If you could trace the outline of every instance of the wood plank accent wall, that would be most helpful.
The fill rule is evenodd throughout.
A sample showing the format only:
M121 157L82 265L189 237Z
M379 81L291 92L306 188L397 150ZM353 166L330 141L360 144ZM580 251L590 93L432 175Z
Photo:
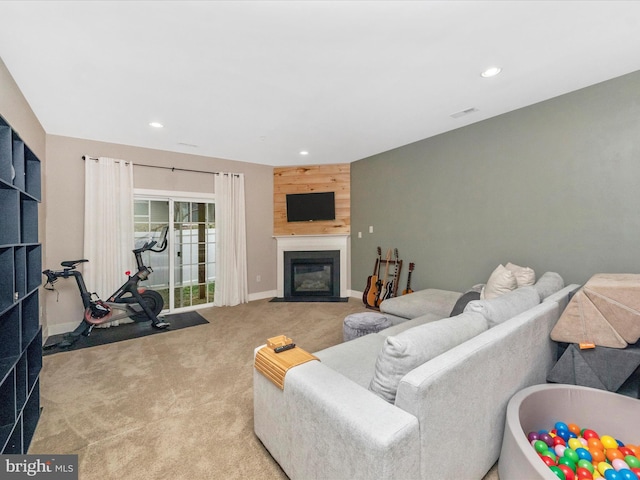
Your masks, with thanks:
M334 164L330 165L287 167L274 167L274 236L294 235L350 234L350 164ZM286 207L286 194L293 193L308 193L335 192L336 220L305 222L287 222Z

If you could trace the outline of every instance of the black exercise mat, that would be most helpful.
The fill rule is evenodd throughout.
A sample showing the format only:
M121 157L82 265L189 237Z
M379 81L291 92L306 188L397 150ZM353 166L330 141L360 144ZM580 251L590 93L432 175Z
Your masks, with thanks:
M285 297L287 298L279 297L275 297L269 302L348 302L349 297L337 297L315 296L301 296L297 297Z
M132 339L190 327L210 323L195 311L176 314L168 315L162 318L169 322L170 326L165 329L157 329L151 326L151 322L130 323L108 328L94 328L88 337L81 335L74 344L68 347L61 348L56 345L64 339L65 334L50 336L43 347L43 355L49 355L61 352L70 351Z

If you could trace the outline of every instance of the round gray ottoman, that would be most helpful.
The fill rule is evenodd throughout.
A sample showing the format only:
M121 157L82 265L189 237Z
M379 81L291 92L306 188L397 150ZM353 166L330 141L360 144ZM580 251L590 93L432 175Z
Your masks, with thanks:
M382 314L375 312L361 312L348 315L343 322L343 333L344 341L348 341L368 334L378 332L392 325L392 322Z

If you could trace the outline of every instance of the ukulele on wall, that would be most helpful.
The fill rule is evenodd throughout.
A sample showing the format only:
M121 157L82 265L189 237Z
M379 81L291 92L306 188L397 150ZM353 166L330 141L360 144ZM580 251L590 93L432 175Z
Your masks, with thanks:
M377 250L377 257L374 268L373 274L368 277L367 282L363 296L363 301L366 307L375 307L376 298L378 295L378 281L380 272L381 256L381 249L378 245Z
M378 284L380 285L377 297L376 296L375 307L379 308L380 303L384 300L387 293L387 287L389 283L388 279L389 271L389 265L391 257L391 248L387 252L385 263L386 264L385 271L384 281L378 279Z
M402 293L403 295L413 293L413 291L410 286L412 273L415 267L415 263L410 263L409 266L409 271L407 279L407 284L406 288Z

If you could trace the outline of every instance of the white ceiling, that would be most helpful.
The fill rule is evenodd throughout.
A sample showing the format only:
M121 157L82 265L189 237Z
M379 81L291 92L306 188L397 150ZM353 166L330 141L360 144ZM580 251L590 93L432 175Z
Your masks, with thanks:
M0 55L47 133L277 166L350 162L544 100L640 69L640 1L193 1L0 1ZM493 64L504 68L500 76L482 79L480 72ZM471 108L479 111L456 119L451 114ZM151 120L165 124L163 130L149 127Z

